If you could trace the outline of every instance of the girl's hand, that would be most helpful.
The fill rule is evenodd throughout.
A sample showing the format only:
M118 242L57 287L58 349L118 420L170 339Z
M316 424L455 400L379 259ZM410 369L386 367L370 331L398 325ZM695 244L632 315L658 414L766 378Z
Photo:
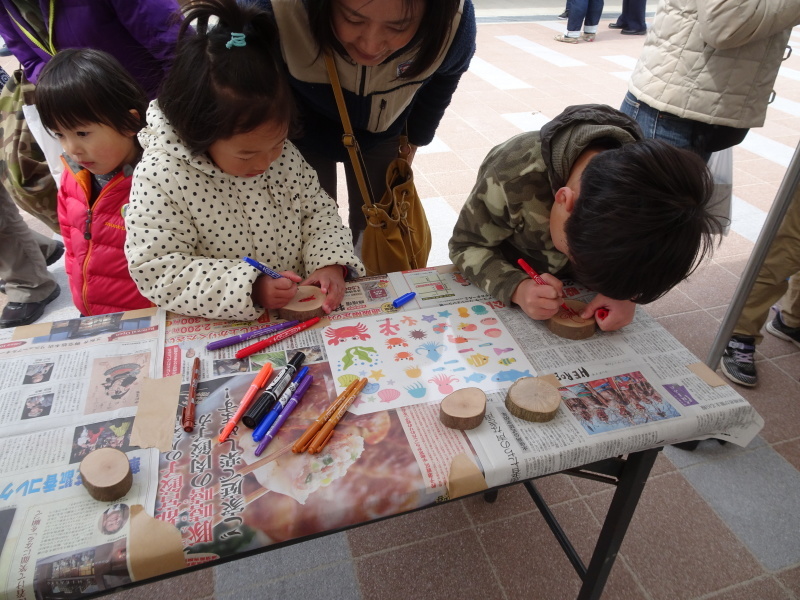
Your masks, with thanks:
M526 279L518 285L511 298L514 303L520 306L529 317L536 320L545 320L555 315L559 310L563 285L561 281L549 273L545 273L541 277L548 285L540 285L531 279Z
M326 299L322 306L323 311L327 314L338 307L341 303L343 299L345 288L343 267L339 265L330 265L317 270L308 277L301 285L317 285L326 295Z
M302 279L299 275L291 271L285 271L278 273L283 276L278 279L274 279L266 275L260 275L253 284L251 295L255 303L260 305L267 309L277 309L282 307L289 303L294 297L297 291L297 285Z
M599 294L585 307L580 316L585 319L595 318L600 329L606 331L611 331L619 329L630 323L634 319L636 306L632 301L626 300L614 300Z

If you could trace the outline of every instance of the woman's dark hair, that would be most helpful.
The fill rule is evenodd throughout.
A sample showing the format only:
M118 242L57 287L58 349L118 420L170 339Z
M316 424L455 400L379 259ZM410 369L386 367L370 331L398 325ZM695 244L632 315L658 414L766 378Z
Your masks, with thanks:
M145 124L148 101L143 89L114 57L103 51L85 48L70 48L58 52L45 66L39 76L35 91L35 102L43 125L50 131L66 128L72 129L93 123L101 123L115 129L118 133L138 132ZM139 115L130 114L130 109L135 109Z
M460 5L460 0L421 0L425 7L419 28L409 45L417 46L417 51L410 66L399 77L408 79L413 78L421 74L433 64L442 51ZM332 23L332 11L335 0L310 0L306 5L311 31L321 52L331 49L344 52L334 33ZM406 13L410 13L414 0L402 0Z
M248 132L269 121L292 124L294 105L278 48L278 33L270 14L250 3L237 4L236 0L198 0L186 4L174 62L163 83L158 99L160 108L181 139L195 155L202 153L215 141ZM238 34L243 35L244 45L237 45ZM196 30L190 28L194 21Z
M692 273L706 256L710 256L714 243L713 235L722 231L720 220L708 211L713 189L712 176L703 160L693 152L677 148L658 140L644 140L600 152L589 161L581 176L580 193L565 224L567 246L576 279L588 287L613 299L630 300L643 304L656 300Z

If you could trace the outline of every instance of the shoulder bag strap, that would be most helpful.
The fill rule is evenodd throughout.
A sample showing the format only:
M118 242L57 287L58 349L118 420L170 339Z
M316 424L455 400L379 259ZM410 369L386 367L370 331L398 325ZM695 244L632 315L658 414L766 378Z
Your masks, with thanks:
M330 52L325 52L324 55L326 65L342 123L344 131L342 141L349 154L362 196L364 200L364 204L368 207L372 206L371 197L362 167L362 161L359 148L353 132L333 57Z

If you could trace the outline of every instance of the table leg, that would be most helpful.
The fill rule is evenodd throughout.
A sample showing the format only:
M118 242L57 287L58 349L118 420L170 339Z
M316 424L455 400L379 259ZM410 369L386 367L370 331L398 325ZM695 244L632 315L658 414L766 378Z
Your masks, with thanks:
M627 458L618 480L617 486L587 570L577 600L598 600L601 595L645 485L651 469L661 448L657 448L630 454Z

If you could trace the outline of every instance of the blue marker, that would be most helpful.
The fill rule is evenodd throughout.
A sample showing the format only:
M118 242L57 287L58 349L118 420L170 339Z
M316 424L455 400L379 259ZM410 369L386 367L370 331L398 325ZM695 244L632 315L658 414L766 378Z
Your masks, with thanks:
M395 308L399 308L410 301L416 296L416 292L409 292L399 297L392 302L392 304Z
M281 275L257 261L249 257L246 256L241 259L251 266L255 268L265 274L274 279L278 279L282 277Z
M288 418L302 398L313 381L313 375L308 375L302 381L294 393L286 406L281 412L278 418L266 434L254 452L255 456L259 456L273 439L282 425Z
M266 433L278 417L289 401L302 380L308 372L308 367L303 367L297 374L277 401L263 419L259 422L252 435L254 441L258 441L262 440Z

